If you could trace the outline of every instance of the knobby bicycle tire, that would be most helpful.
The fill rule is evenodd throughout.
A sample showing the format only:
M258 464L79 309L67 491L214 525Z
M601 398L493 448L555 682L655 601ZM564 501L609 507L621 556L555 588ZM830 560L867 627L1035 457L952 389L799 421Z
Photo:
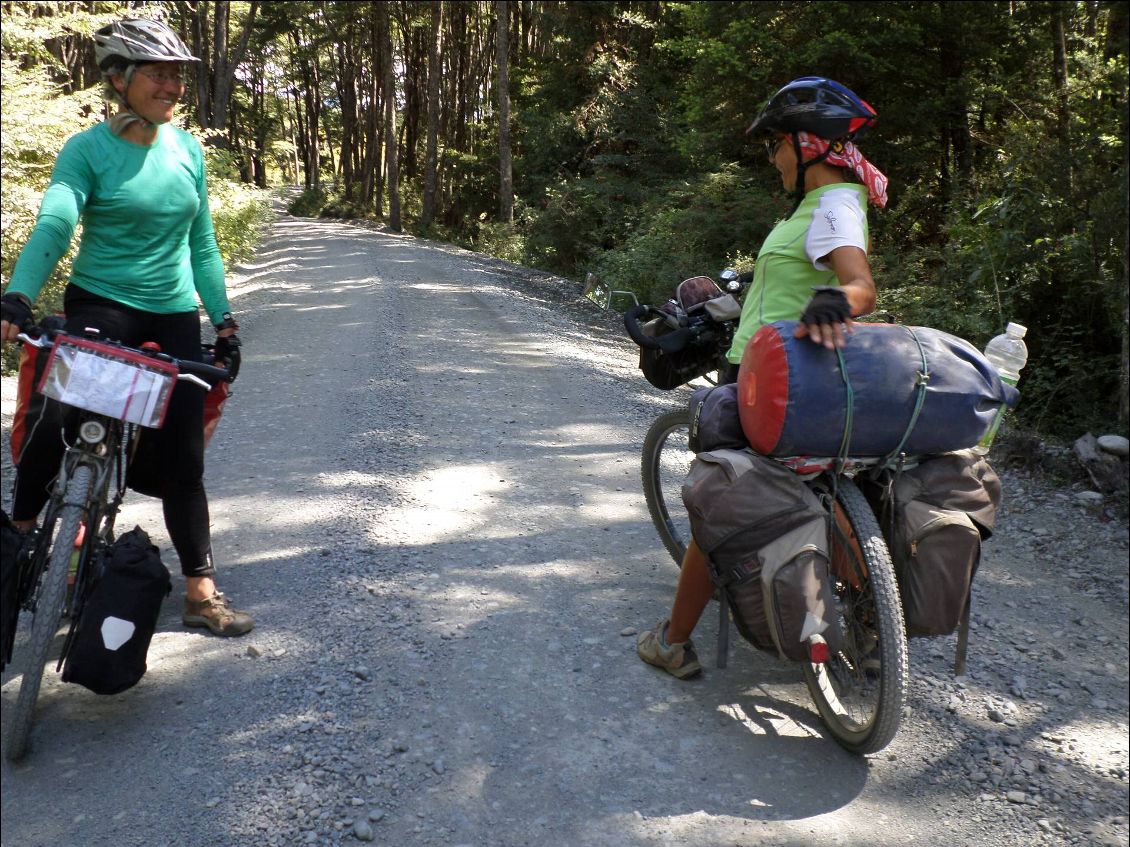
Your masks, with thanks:
M681 498L681 487L694 456L689 449L689 419L685 409L664 413L651 425L645 437L641 460L641 473L645 500L653 523L664 545L676 563L680 565L691 537L689 519Z
M26 752L35 707L51 645L58 632L65 600L70 561L84 515L94 473L89 466L79 465L68 482L56 525L58 529L49 553L48 564L39 586L18 696L12 711L5 744L5 757L13 762L22 758Z
M835 740L851 752L862 755L876 752L887 746L897 733L907 694L908 654L901 606L891 556L870 506L854 483L842 477L838 482L836 497L857 544L848 543L833 525L829 539L831 557L856 564L854 574L833 573L833 582L844 629L844 649L833 655L826 664L804 663L806 683L821 716Z

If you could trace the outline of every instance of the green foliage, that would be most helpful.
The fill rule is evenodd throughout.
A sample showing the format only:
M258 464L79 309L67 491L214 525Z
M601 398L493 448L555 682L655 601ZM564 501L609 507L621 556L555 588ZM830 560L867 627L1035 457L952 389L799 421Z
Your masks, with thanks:
M341 192L337 191L327 195L325 203L319 213L319 217L343 219L359 219L370 218L374 216L375 210L365 205L357 198L346 198Z
M597 274L612 287L635 291L642 302L660 303L669 298L680 281L694 275L714 276L725 267L737 267L743 270L751 266L750 255L754 253L777 218L787 211L770 194L758 189L753 174L736 167L730 167L717 172L702 174L693 181L679 180L663 186L653 194L638 222L617 246L600 254L595 265Z
M210 178L209 203L218 245L226 268L251 257L262 236L265 227L272 217L268 192L234 181Z
M480 225L477 238L470 246L477 250L516 264L528 263L525 240L516 224L502 221L497 222L485 222ZM516 219L520 219L520 213L516 211Z
M55 155L69 136L90 126L100 117L101 100L96 91L85 91L64 97L48 65L37 65L22 71L5 51L0 65L0 94L5 106L0 112L0 132L4 140L0 148L0 168L4 175L0 191L0 279L6 288L20 251L34 226L40 200L49 180ZM68 251L40 293L36 306L38 316L61 310L63 293L74 255ZM11 365L7 352L3 364Z
M315 186L300 193L288 206L288 213L295 216L304 217L318 217L326 206L330 197L327 192L322 186Z
M872 215L873 266L881 307L904 322L938 326L981 345L1010 319L1028 325L1031 356L1014 425L1071 437L1086 427L1118 429L1118 397L1127 391L1117 378L1127 292L1127 3L970 0L935 2L763 3L594 1L513 5L510 81L515 222L497 222L499 179L490 4L445 4L439 208L427 233L575 278L591 271L649 301L664 300L683 277L750 260L773 221L789 211L775 172L743 132L775 89L798 75L823 74L845 83L878 108L879 121L859 146L890 177L890 207ZM94 90L64 97L54 87L62 76L49 47L65 33L85 33L122 7L119 3L6 3L3 36L3 277L33 223L37 202L61 142L101 114ZM294 173L296 118L292 97L320 79L322 148L341 152L345 47L353 48L362 92L377 73L370 44L343 40L358 14L366 23L377 8L354 3L261 4L250 52L236 78L266 81L261 93L237 84L231 107L243 150L263 150L271 173ZM417 28L429 33L425 4L393 4L401 146L416 143L415 160L422 163L421 84L428 74ZM230 186L240 180L239 161L209 151L218 235L227 261L247 248L262 206ZM337 190L314 189L290 206L294 214L369 218L376 212ZM409 227L421 203L422 169L413 179L401 174L402 212ZM146 4L186 22L208 4ZM337 180L326 155L317 182ZM67 261L47 290L58 292Z

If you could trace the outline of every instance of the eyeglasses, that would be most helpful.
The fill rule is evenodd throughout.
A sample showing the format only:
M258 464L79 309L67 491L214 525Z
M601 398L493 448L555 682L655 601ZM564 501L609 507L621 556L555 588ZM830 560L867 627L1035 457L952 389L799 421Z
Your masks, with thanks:
M164 85L170 82L179 87L185 85L185 78L180 72L171 74L160 71L151 71L137 70L138 73L148 78L158 85Z
M785 139L784 138L768 139L764 143L767 156L769 161L773 162L776 154L779 148Z

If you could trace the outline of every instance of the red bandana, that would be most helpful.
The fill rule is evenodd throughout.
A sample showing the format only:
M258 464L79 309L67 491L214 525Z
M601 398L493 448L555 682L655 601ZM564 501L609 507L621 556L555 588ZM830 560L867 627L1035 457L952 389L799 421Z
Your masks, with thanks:
M869 201L878 208L884 208L887 202L887 177L867 160L852 142L835 142L829 150L829 142L817 136L802 131L797 134L804 160L808 161L818 157L828 149L828 155L822 160L833 166L850 169L868 189Z

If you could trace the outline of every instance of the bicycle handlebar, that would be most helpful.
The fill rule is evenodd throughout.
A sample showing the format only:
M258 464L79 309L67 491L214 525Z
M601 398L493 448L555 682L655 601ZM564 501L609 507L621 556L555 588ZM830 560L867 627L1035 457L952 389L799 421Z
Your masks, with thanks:
M661 350L669 354L677 353L685 348L690 341L707 331L710 327L705 323L698 323L683 327L662 335L652 336L645 334L639 323L639 318L652 313L661 318L668 319L668 314L650 305L638 305L628 310L623 317L627 332L638 345L644 348Z
M625 312L624 319L625 327L630 337L641 347L652 349L661 349L654 337L645 334L638 320L653 311L653 307L642 304L633 307Z
M179 359L167 354L136 349L114 341L99 339L100 343L109 344L131 352L173 364L178 368L178 379L190 382L208 390L221 381L232 381L234 377L230 370L201 362ZM58 337L70 335L77 338L83 337L60 330L54 330L39 326L31 326L17 334L17 340L40 349L50 347ZM38 331L35 335L30 333Z

